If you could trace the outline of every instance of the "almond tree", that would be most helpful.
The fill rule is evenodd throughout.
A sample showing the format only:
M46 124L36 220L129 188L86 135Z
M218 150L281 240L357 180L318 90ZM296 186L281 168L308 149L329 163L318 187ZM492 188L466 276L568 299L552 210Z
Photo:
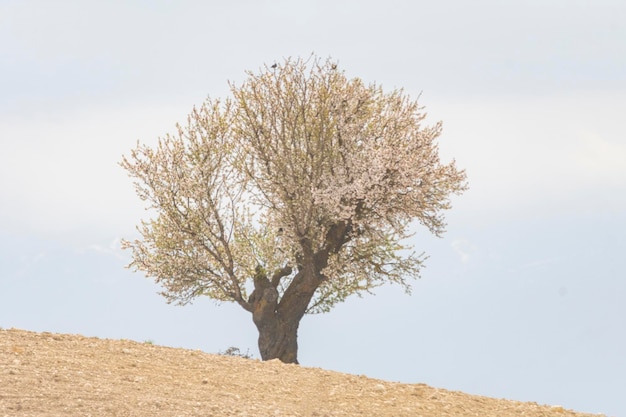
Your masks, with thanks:
M441 164L435 139L441 134L441 124L422 125L426 115L417 103L400 90L385 92L378 85L366 85L359 78L348 79L335 62L314 57L263 67L258 73L250 72L242 85L231 85L232 96L224 100L209 99L191 112L185 125L178 125L176 133L163 136L153 148L140 144L120 163L135 180L137 195L148 204L155 216L138 227L142 239L122 243L133 252L130 267L142 271L162 286L166 300L183 305L200 296L234 302L250 313L259 333L258 346L263 360L277 358L286 363L297 363L297 329L304 314L326 312L352 294L363 294L387 282L397 283L410 292L409 279L417 278L425 257L407 248L408 227L414 220L439 237L445 229L442 212L450 207L450 196L466 190L465 174L452 163Z

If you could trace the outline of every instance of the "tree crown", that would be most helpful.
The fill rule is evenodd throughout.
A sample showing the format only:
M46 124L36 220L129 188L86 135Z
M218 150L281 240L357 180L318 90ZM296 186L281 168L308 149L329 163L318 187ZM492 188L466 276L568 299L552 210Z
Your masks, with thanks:
M302 270L309 269L319 281L307 312L325 312L351 294L366 292L386 282L395 282L410 290L407 279L418 276L424 257L410 252L403 242L409 236L408 225L415 219L438 237L446 229L442 212L450 207L450 195L466 190L465 173L455 167L454 161L442 165L435 140L441 134L441 123L424 127L424 110L400 89L385 93L379 85L366 85L358 78L348 79L334 61L313 58L288 60L278 65L247 73L248 77L241 85L230 84L232 96L225 100L208 99L189 114L186 125L178 125L176 133L160 138L155 149L140 144L120 163L135 180L136 193L154 209L157 217L143 222L138 229L143 239L123 243L134 254L130 267L141 270L161 284L168 300L183 304L202 294L223 301L235 301L251 312L250 290L266 284L275 287L282 298Z

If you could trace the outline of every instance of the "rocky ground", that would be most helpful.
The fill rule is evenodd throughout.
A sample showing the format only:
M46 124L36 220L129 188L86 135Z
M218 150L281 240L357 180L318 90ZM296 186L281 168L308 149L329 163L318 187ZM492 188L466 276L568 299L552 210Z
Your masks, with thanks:
M31 332L12 329L0 331L0 417L7 416L245 416L255 417L276 416L381 416L441 417L456 416L506 417L511 416L537 417L542 416L577 417L592 416L556 407L476 396L434 388L421 384L401 384L323 370L283 364L276 361L264 362L236 357L208 354L204 352L164 347L124 340L110 340L71 335Z

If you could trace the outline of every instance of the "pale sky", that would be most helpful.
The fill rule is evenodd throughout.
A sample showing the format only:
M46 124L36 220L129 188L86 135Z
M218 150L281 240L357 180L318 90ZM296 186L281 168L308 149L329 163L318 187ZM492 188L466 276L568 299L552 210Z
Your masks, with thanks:
M119 249L119 239L135 237L134 227L146 213L118 162L137 142L154 143L207 97L226 97L229 81L242 81L245 72L290 56L332 56L349 75L390 88L402 87L425 105L432 123L442 119L441 156L467 169L471 190L457 199L447 216L448 232L439 240L417 226L412 243L430 256L411 297L392 285L378 290L376 296L351 299L326 315L305 317L299 329L299 358L302 365L503 398L557 405L587 412L626 415L626 255L626 124L626 4L623 0L461 1L107 1L0 1L0 327L145 341L215 352L234 345L257 356L255 328L248 313L232 303L219 306L204 298L185 308L167 305L152 282L123 268L130 256Z

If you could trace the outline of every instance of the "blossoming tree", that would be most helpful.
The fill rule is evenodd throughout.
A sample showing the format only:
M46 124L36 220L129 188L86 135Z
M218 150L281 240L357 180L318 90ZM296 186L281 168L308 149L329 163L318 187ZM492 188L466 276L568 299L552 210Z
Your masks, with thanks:
M326 312L352 294L361 294L390 281L410 290L410 279L418 277L424 258L407 248L408 226L415 220L438 237L444 230L442 211L450 207L450 195L466 190L465 174L452 163L441 164L435 139L441 134L441 124L423 126L425 114L419 104L399 90L385 92L377 85L365 85L359 78L348 79L333 61L315 58L287 60L249 75L241 85L231 85L232 96L225 100L208 100L192 112L174 134L163 136L153 148L140 144L120 163L134 180L138 196L149 204L155 216L138 227L142 239L122 243L132 251L131 268L142 271L162 286L166 300L183 305L200 296L235 302L251 314L259 333L258 346L263 360L276 359L297 364L297 329L304 314Z

